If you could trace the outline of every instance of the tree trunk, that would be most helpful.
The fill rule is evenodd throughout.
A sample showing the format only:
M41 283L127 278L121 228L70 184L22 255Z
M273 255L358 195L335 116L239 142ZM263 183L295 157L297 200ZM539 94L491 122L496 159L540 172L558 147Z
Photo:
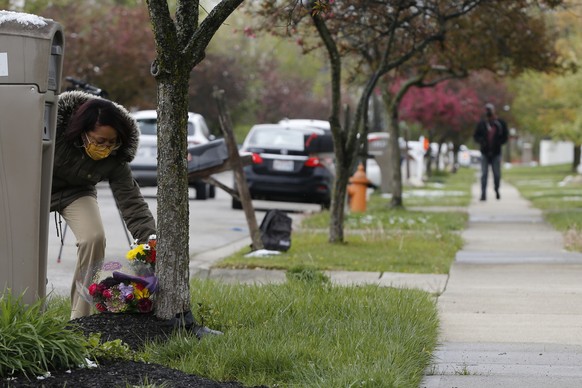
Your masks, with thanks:
M581 158L581 144L575 144L574 147L574 155L572 169L573 172L577 172L577 169L580 164Z
M156 317L163 319L172 319L178 314L190 311L189 272L189 239L187 226L189 221L189 207L187 173L187 111L188 71L179 80L162 78L158 80L158 236L158 251L157 274L159 281L159 289L156 299Z
M332 98L330 119L329 119L334 145L334 152L336 159L336 175L332 192L331 199L329 233L328 241L331 243L338 243L343 242L344 236L343 229L345 202L351 164L356 155L357 149L356 145L346 132L349 132L349 119L347 116L344 125L346 126L343 131L340 121L341 103L341 57L337 47L323 19L316 13L312 13L312 19L317 30L327 50L329 57L331 72L331 80Z
M389 165L391 181L390 186L392 195L390 205L393 208L403 207L402 192L401 156L399 144L398 108L395 103L390 106L390 119L388 140L390 149L390 161Z
M442 155L442 142L439 142L438 145L436 159L435 165L435 169L438 173L440 170L441 161Z
M336 159L336 175L332 195L330 211L330 224L329 237L328 241L331 243L336 243L344 241L343 221L345 216L345 212L347 189L350 175L349 173L349 169L340 166L340 161Z
M158 236L156 272L159 282L158 293L156 299L156 317L167 320L172 319L175 325L187 326L194 323L190 308L189 275L189 238L188 233L189 211L187 165L187 133L189 76L192 69L203 60L206 48L217 30L243 0L223 0L215 3L214 7L199 25L199 0L179 2L173 18L166 0L146 0L156 44L156 58L152 64L151 71L158 85L157 127L158 135Z

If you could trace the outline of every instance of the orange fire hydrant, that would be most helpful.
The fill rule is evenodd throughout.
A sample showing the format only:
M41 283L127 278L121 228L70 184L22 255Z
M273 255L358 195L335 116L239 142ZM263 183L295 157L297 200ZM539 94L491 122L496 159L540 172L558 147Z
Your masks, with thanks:
M354 174L349 180L350 183L347 188L347 192L349 197L350 210L353 212L365 212L366 210L367 199L366 197L369 180L368 180L364 170L363 164L360 163L357 170Z

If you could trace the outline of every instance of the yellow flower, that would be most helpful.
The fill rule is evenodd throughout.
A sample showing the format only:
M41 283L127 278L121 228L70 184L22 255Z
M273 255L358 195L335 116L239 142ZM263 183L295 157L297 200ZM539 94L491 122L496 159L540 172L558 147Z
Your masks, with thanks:
M127 259L131 261L135 260L138 255L144 255L144 248L142 244L139 245L129 251L128 252L126 256Z
M144 288L140 290L138 287L134 287L134 295L137 300L150 297L150 293L148 289L144 287Z

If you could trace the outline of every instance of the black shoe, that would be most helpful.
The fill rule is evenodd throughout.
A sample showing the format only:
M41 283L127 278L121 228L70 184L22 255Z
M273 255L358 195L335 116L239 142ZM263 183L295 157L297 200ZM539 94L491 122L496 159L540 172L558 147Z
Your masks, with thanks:
M494 191L496 192L496 199L499 200L500 199L500 195L499 190Z
M480 199L480 201L486 201L486 196L484 195L482 195Z

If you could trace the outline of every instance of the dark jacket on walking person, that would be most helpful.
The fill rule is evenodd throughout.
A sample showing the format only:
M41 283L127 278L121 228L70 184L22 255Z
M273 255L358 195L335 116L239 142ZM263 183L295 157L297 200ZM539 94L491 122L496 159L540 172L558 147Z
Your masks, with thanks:
M495 115L495 110L491 104L487 104L485 117L479 121L474 133L474 139L480 146L481 153L489 157L496 156L501 154L502 145L506 143L508 139L508 131L506 122Z
M59 213L65 220L77 239L77 263L71 292L72 310L71 319L89 315L91 306L79 296L76 290L77 281L88 287L96 270L102 265L105 252L105 233L98 206L96 185L103 181L108 181L116 203L125 223L133 238L141 242L147 242L149 237L155 234L155 222L152 214L140 191L139 187L133 177L128 163L135 157L139 140L139 130L135 121L124 107L111 101L80 91L63 92L59 97L51 201L51 210Z
M500 195L499 191L501 176L501 153L502 145L506 143L508 139L508 130L506 122L502 119L496 116L494 106L488 102L485 107L485 117L478 122L473 137L475 141L479 144L482 157L481 165L482 169L481 173L481 201L485 201L489 166L491 166L494 179L494 189L496 194L496 198L500 200Z

